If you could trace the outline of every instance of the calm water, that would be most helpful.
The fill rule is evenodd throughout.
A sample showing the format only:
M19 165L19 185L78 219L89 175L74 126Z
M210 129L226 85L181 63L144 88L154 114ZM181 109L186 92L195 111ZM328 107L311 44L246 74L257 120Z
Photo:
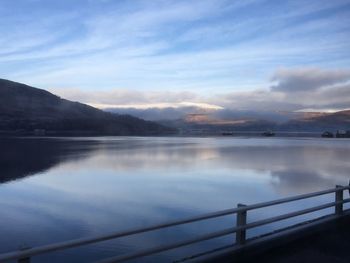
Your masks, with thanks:
M239 203L249 204L333 187L336 184L347 184L350 177L350 140L345 139L231 138L182 138L103 137L99 138L44 138L0 139L0 253L23 248L132 228L234 207ZM35 258L32 262L88 262L161 244L167 241L176 241L211 231L232 227L235 222L234 215L221 218L127 238L82 247ZM168 262L211 248L229 244L234 241L234 236L228 236L176 251L172 251L143 259L142 262ZM285 211L302 208L327 200L331 201L335 198L331 195L302 202L296 202L286 207L274 207L269 210L258 210L248 215L248 220L252 221ZM249 236L263 233L282 225L286 225L331 211L325 211L248 231Z

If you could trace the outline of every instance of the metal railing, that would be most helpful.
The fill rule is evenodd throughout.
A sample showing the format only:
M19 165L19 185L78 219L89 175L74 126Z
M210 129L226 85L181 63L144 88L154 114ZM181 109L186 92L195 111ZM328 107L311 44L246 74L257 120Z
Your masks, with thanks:
M111 233L106 235L77 239L38 247L25 249L18 251L11 252L0 255L0 262L5 262L11 260L18 260L18 262L30 262L31 257L47 253L99 242L152 231L195 222L229 215L236 214L236 226L219 231L178 242L153 248L147 249L124 255L120 255L100 261L98 263L121 262L150 255L196 243L236 233L236 245L243 246L247 243L246 234L247 229L249 229L287 219L310 213L332 207L336 208L333 214L340 218L344 213L343 204L350 202L350 198L344 199L344 190L350 190L350 182L348 186L337 186L331 189L305 194L249 205L238 204L237 208L229 209L193 217L182 220L177 220L142 228L138 228L120 232ZM247 223L247 215L248 211L296 201L319 196L334 193L335 193L335 201L309 208L256 221L251 223ZM345 210L350 212L350 209Z

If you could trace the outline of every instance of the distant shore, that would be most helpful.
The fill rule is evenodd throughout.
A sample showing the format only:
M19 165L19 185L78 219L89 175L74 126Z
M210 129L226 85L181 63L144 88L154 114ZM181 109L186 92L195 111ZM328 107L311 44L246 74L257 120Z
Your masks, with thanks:
M155 133L146 135L142 134L121 134L105 133L86 131L48 131L44 132L24 131L0 131L0 137L66 137L98 137L111 136L109 137L118 136L132 136L137 137L139 136L146 137L209 137L235 138L236 137L275 138L322 138L322 132L296 132L276 131L273 136L264 136L262 131L242 131L232 132L229 134L224 134L220 132L200 132L202 133L191 132L160 134Z

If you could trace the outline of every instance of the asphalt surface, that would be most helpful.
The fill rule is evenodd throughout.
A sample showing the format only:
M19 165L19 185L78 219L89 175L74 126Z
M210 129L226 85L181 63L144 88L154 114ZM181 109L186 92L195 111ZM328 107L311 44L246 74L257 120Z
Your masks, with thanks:
M347 218L328 227L323 230L318 232L291 242L281 246L278 246L261 254L255 255L248 259L231 262L254 263L258 262L261 263L275 263L279 262L288 263L350 263L350 219L348 216Z

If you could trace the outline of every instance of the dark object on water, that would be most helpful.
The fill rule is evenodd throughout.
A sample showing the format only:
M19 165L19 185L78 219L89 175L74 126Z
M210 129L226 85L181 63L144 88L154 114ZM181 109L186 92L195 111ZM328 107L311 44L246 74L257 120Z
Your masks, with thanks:
M323 132L321 136L325 138L333 138L334 136L334 134L332 132L326 131L324 133Z
M222 132L222 135L227 136L233 135L233 132L226 131L228 132Z
M339 138L350 138L350 131L340 130L338 130L336 134L336 137Z
M266 131L262 133L262 136L270 137L275 136L275 133L271 131Z

